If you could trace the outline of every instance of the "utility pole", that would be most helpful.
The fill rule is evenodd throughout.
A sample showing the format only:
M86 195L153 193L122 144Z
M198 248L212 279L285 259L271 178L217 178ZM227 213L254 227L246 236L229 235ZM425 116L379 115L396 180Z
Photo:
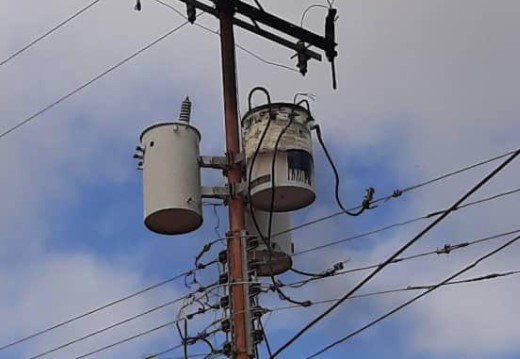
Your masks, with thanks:
M241 183L243 175L243 166L237 162L240 151L240 139L237 108L236 65L233 21L234 8L229 1L221 1L218 8L220 23L221 52L225 122L226 154L228 161L227 173L229 188L232 189ZM231 317L232 327L231 325L234 358L241 359L249 359L248 344L249 338L246 308L246 290L244 282L248 279L243 267L243 255L242 240L244 228L244 200L242 196L232 195L229 200L229 229L227 243L229 268Z
M333 89L336 85L334 62L337 55L335 37L336 10L330 7L325 20L324 36L318 35L268 12L255 0L258 8L239 0L178 0L186 4L186 18L193 24L197 18L197 10L211 14L219 20L220 30L225 125L226 157L210 158L208 163L199 155L200 132L189 122L189 103L185 105L184 114L175 122L151 126L143 132L134 157L140 160L137 168L143 170L143 178L145 210L145 225L154 232L170 235L187 233L197 229L202 223L202 198L217 198L228 202L229 230L227 234L227 251L230 321L231 339L223 353L235 359L251 359L254 355L254 346L262 340L255 336L250 310L248 257L246 251L245 210L246 199L243 193L243 182L247 180L245 154L241 153L240 130L238 115L234 26L239 27L276 43L293 51L300 71L304 76L307 72L307 62L312 59L321 61L323 56L311 48L316 48L323 51L332 68ZM228 188L202 188L200 181L200 167L222 168L228 179ZM178 176L179 172L188 173L188 176ZM138 0L136 10L141 8Z

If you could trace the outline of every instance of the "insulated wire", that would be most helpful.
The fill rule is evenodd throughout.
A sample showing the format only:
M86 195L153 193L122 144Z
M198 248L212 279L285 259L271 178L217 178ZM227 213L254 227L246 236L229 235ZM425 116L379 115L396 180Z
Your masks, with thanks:
M519 149L517 149L502 154L462 168L442 175L426 181L401 189L394 190L392 194L376 199L369 204L373 205L381 202L385 202L401 196L406 193L443 180L456 175L470 170L498 160L514 154ZM336 217L343 214L343 211L339 211L295 226L287 230L273 234L273 237L310 226ZM349 211L359 209L362 207L358 206L349 209Z
M520 233L520 228L515 230L506 232L481 238L476 240L456 243L452 245L447 244L437 249L408 256L396 258L389 264L401 263L407 261L429 256L436 255L449 254L454 251L472 246L473 245L482 243L502 238L513 234ZM384 263L378 263L339 271L326 277L318 278L311 278L291 283L284 284L283 287L294 287L298 288L308 283L321 279L333 277L377 268Z
M172 300L150 309L146 311L123 320L98 330L66 343L54 348L38 354L29 358L30 359L34 359L42 357L55 352L82 341L112 329L149 314L172 305L181 301L182 300L193 296L197 292L194 292ZM207 290L234 285L247 284L252 284L252 282L234 282L236 283L214 284L203 289ZM176 324L183 320L188 319L189 315L178 316L175 321L169 323L171 324ZM151 331L154 331L163 328L162 326ZM92 355L96 353L91 353L88 355ZM212 308L207 309L211 310Z
M389 264L436 226L458 207L468 198L496 175L500 172L520 154L520 149L519 149L496 168L477 184L471 188L468 192L461 197L447 210L435 220L427 226L403 246L392 255L379 267L373 271L349 291L338 301L321 314L314 319L298 332L275 352L271 358L275 358L277 356L317 323L323 319L366 284Z
M235 43L235 47L241 50L260 61L264 63L272 66L282 68L299 74L299 71L293 68L286 65L274 62L266 59L262 57L256 53L237 43ZM175 12L180 16L185 19L187 19L187 16L173 6L161 0L154 0L155 2L164 6L170 9ZM216 35L220 36L220 32L212 29L196 22L195 21L194 25L200 28Z
M185 299L192 297L196 293L191 293L181 297L171 300L160 305L147 310L146 311L117 322L105 327L63 344L31 357L28 359L35 359L43 357L85 340L123 325L152 313L173 305ZM182 320L187 316L183 316L182 318L178 317L177 319Z
M310 359L318 356L338 345L346 341L368 329L396 313L435 290L445 285L454 279L477 266L481 262L495 255L499 252L513 244L520 239L520 236L516 236L505 244L479 258L474 262L437 284L432 286L427 290L383 315L357 330L345 336L306 358L306 359Z
M103 305L79 315L66 320L61 322L22 338L0 347L0 351L6 350L11 347L42 335L66 325L91 315L140 295L157 288L179 279L188 274L196 270L190 270L167 279L147 287L143 289Z
M493 162L511 155L518 150L513 150L479 162L453 171L423 182L401 189L394 190L392 194L376 199L369 204L373 205L382 202L386 202L392 199L399 198L404 194L424 187L470 170ZM294 226L289 229L279 232L273 234L272 237L276 237L286 233L305 228L322 222L336 217L343 214L343 211L339 211L334 213ZM227 237L221 237L212 242L213 243L220 241L226 240ZM348 209L353 210L360 209L360 206L359 206ZM409 223L403 223L401 224L396 224L395 226L407 225ZM299 252L294 254L297 255L302 253Z
M116 64L110 67L90 80L86 82L77 88L58 99L37 112L0 133L0 139L6 136L12 132L25 125L56 106L105 76L112 72L160 42L173 34L188 24L189 22L187 21L170 30L149 44L140 49Z
M95 0L79 10L71 16L49 30L29 43L5 59L0 62L0 66L4 65L33 46L47 37L65 25L69 22L76 18L89 9L100 2L102 0Z
M363 238L399 227L405 226L411 224L440 215L448 211L445 209L443 210L431 212L425 215L401 222L396 223L366 232L351 236L338 240L310 248L294 253L293 256L296 256L316 251L357 239ZM520 188L508 191L507 191L462 205L453 210L454 211L465 208L480 204L500 198L515 194L520 192Z
M371 297L403 292L430 289L436 285L410 285L410 286L399 288L385 290L369 292L351 296L349 300ZM478 282L491 280L511 276L520 274L520 270L515 270L513 271L498 273L492 273L485 275L461 280L451 281L441 286L447 286L465 284ZM274 312L302 308L296 305L292 305L290 306L276 307L268 310L269 313ZM332 298L334 299L329 299L317 301L313 301L312 305L319 305L337 302L341 298Z
M87 353L74 358L75 359L81 359L86 358L99 353L115 347L125 343L136 339L150 334L162 329L166 328L178 322L178 320L174 320L148 330L126 338L108 345ZM181 348L183 344L179 344L175 349Z

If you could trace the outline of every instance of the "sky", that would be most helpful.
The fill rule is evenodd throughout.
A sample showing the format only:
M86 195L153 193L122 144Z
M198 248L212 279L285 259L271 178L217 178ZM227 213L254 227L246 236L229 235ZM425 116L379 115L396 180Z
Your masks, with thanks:
M217 156L224 153L219 37L195 26L187 26L0 140L2 170L0 174L0 347L30 334L193 268L193 260L204 244L226 233L226 208L204 206L204 226L192 233L173 238L149 233L143 223L141 175L132 156L142 130L155 123L175 120L182 100L189 95L193 103L192 122L202 133L201 154ZM358 204L366 187L374 186L377 197L518 148L520 74L519 3L513 0L363 1L337 0L338 90L331 89L330 64L310 61L308 76L265 63L243 51L237 50L240 113L248 111L247 95L254 86L266 86L275 101L291 101L295 93L306 92L316 95L310 106L341 175L341 197L348 208ZM184 21L172 10L152 0L143 0L143 10L137 13L131 0L101 0L86 12L11 61L0 66L1 133L91 79ZM442 288L380 324L319 357L324 358L505 359L520 358L520 334L517 305L520 295L520 282L513 276L491 281ZM341 216L291 233L296 252L446 208L499 164L499 160L387 201L360 217ZM190 292L182 279L0 352L1 359L26 359ZM455 212L405 253L413 254L518 229L518 193ZM0 9L0 62L90 2L86 0L3 0ZM291 346L280 358L302 358L371 321L414 295L407 292L348 301ZM431 222L423 221L293 258L295 268L318 272L347 259L346 268L381 262ZM417 259L388 267L361 291L368 292L438 282L506 241L507 237L444 255ZM46 356L58 359L72 358L176 319L179 305L171 306ZM295 225L335 212L333 175L318 144L314 141L317 200L310 206L291 215ZM176 328L169 327L93 356L97 358L142 358L180 343ZM279 310L265 318L270 345L276 349L327 306L315 306L305 309ZM367 274L357 273L319 281L287 293L297 300L336 299ZM237 28L235 41L266 60L295 68L291 51ZM520 244L515 244L468 272L465 278L496 272L519 270ZM517 159L472 197L470 201L517 189L520 170ZM327 2L262 0L263 8L297 24L307 6ZM304 19L305 27L322 33L326 10L315 6ZM225 183L218 171L203 170L203 181L206 186ZM212 312L191 322L193 333L217 318ZM206 285L216 281L217 271L213 265L197 276ZM271 309L287 306L274 295L264 295L260 302ZM217 21L207 14L196 21L212 29L218 29ZM224 248L217 243L204 259L211 260ZM279 277L285 283L302 278L292 274ZM208 347L195 345L190 353L204 352ZM183 354L174 350L163 358L174 358ZM164 1L184 12L180 2ZM263 98L255 96L254 104L261 105Z

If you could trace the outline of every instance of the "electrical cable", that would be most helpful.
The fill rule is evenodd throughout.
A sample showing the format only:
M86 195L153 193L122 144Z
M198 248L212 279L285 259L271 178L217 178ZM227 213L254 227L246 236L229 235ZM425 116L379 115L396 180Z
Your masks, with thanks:
M270 357L272 356L272 352L270 344L261 318L259 318L258 321L260 328L263 334L263 336L265 343L267 351ZM297 307L301 307L301 305L297 305Z
M110 67L90 80L82 84L82 85L70 92L28 117L0 133L0 139L4 137L35 119L46 112L68 99L74 95L102 78L128 62L141 54L155 45L173 34L188 24L187 21L170 30L155 40L132 54L116 64Z
M388 265L405 251L419 240L449 215L453 210L457 208L468 198L477 191L500 172L520 154L520 150L517 150L514 154L507 158L507 159L461 197L447 210L415 236L386 260L382 265L373 271L349 291L338 301L306 325L284 344L273 354L272 358L277 356L317 323L323 319L366 284Z
M435 255L449 254L460 249L464 249L474 245L502 238L514 234L519 233L520 229L515 230L480 238L475 240L456 243L452 245L448 244L434 250L424 252L413 255L396 258L389 264L401 263L407 261L425 257ZM338 271L328 277L333 277L367 270L374 269L382 265L384 263L379 263ZM283 284L284 287L297 288L301 287L306 284L324 278L311 278L291 283Z
M320 127L319 125L315 125L313 129L316 131L318 141L329 163L334 174L335 180L335 199L338 206L342 211L344 213L350 216L354 217L359 216L363 213L368 209L371 209L371 204L373 200L373 195L375 191L373 187L371 187L366 190L366 194L357 212L353 212L345 208L341 201L339 193L340 179L338 171L336 166L323 140Z
M36 359L61 350L69 346L85 340L92 337L142 317L154 312L172 305L185 299L192 298L197 293L193 292L185 295L152 308L146 311L120 321L73 340L59 346L33 356L28 359ZM215 289L215 288L241 284L251 284L251 282L236 282L234 283L218 283L198 289L197 292L205 291L211 288ZM173 322L170 324L174 324L186 319L190 319L197 314L201 314L216 308L210 307L200 310L193 314L184 315L180 316ZM194 303L198 300L194 299ZM187 306L186 304L183 308ZM95 354L93 353L89 355Z
M454 279L477 266L480 263L493 256L513 244L520 239L520 236L517 236L506 243L494 250L479 258L475 261L442 281L432 286L427 290L402 304L359 329L334 342L308 357L305 359L310 359L318 356L338 345L346 341L368 329L396 313L435 290L445 285Z
M302 250L294 253L293 257L323 249L343 243L354 240L367 237L399 227L405 226L440 215L448 210L444 209L443 210L431 212L425 215L408 220L399 222L355 235L321 245ZM520 193L520 188L508 191L507 191L462 205L452 211L455 211L484 203L490 201L505 197L513 194Z
M319 4L315 4L307 7L302 14L300 23L300 27L303 27L304 25L304 19L308 12L314 8L323 8L328 10L330 8L326 6Z
M260 61L268 65L281 68L297 73L299 73L299 71L289 66L268 60L262 57L256 53L237 43L235 43L235 47L241 50ZM178 14L178 15L187 20L187 16L186 16L180 11L173 6L161 0L154 0L155 2L164 6L172 10ZM212 29L196 22L192 25L194 25L213 34L220 36L220 32Z
M76 357L73 359L83 359L99 353L136 339L150 334L162 329L163 329L175 324L178 320L174 320L148 330L126 338L121 340L97 349L93 351L87 353ZM181 348L183 344L179 344L172 350Z
M271 107L271 99L267 90L262 87L255 87L250 91L248 101L250 110L251 106L252 95L257 91L262 91L267 97L269 108L269 117L265 127L261 135L254 153L250 161L247 179L247 197L249 201L250 216L258 234L268 251L269 257L268 261L269 267L269 275L273 285L273 287L279 295L281 299L292 303L306 306L310 305L308 301L302 302L294 300L285 294L280 288L274 276L272 268L272 258L273 256L271 244L271 237L272 217L274 209L275 189L275 176L274 172L276 155L282 136L292 124L295 116L289 116L289 120L280 133L277 138L273 152L273 156L271 170L271 198L269 215L268 230L267 236L264 235L257 221L251 201L251 185L252 173L256 159L271 125L271 122L274 118Z
M0 347L0 351L3 351L18 344L20 344L29 340L37 337L64 326L71 323L86 317L133 298L152 290L158 288L181 278L188 273L193 272L193 270L190 270L167 279L147 287L143 289L125 296L121 298L108 303L66 320L58 323L47 328L36 332L32 334L19 339L7 344Z
M77 343L100 334L108 331L125 324L170 306L179 302L184 299L192 297L194 293L191 293L186 295L164 303L160 305L147 310L138 314L112 324L101 329L95 331L73 340L66 343L45 351L29 358L30 359L35 359L43 357L63 349ZM185 317L178 319L180 320L186 318ZM183 338L182 334L180 338Z
M32 41L23 47L0 62L0 66L4 65L27 50L53 33L94 6L94 5L98 4L101 0L94 0L85 6L63 21Z
M398 198L407 193L424 187L446 179L451 177L493 162L506 157L516 152L518 150L513 150L479 162L447 173L426 181L401 189L396 189L389 195L376 199L370 203L372 205ZM343 211L339 211L334 213L314 219L292 227L289 229L272 234L273 238L281 235L290 232L302 229L322 222L336 217L343 214ZM227 237L221 237L212 242L216 243L219 241L221 242L227 239ZM351 211L360 209L360 205L349 209ZM396 225L407 225L405 223ZM299 252L294 254L297 255L302 253Z
M370 297L381 296L389 294L411 291L415 291L429 289L435 285L411 285L405 287L385 290L369 292L351 296L349 300L365 298ZM491 280L520 274L520 270L516 270L514 271L504 272L500 273L496 272L481 276L455 281L451 281L443 285L444 286L458 285ZM269 313L293 309L297 309L302 307L295 305L290 306L278 307L270 309L266 309ZM313 301L312 305L319 305L337 302L341 298L330 299Z
M370 205L374 205L381 202L386 202L392 199L399 198L404 194L424 187L451 177L493 162L511 155L515 153L518 149L516 149L479 162L447 173L426 181L401 189L397 189L392 192L392 194L379 198L371 202ZM331 219L343 214L343 211L339 211L334 213L294 226L288 230L273 234L274 237L296 230L302 229L315 224ZM360 205L349 209L351 211L360 209Z

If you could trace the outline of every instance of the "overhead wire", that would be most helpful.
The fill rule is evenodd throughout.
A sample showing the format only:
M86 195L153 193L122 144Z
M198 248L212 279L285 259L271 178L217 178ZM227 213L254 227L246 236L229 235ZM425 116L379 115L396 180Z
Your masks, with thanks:
M100 2L102 0L94 0L74 13L74 14L67 18L38 37L0 62L0 66L4 65L29 49L67 24Z
M179 274L149 286L145 288L108 303L95 308L86 312L50 326L44 329L9 343L0 347L0 351L3 351L9 348L27 341L74 322L121 303L152 290L163 286L183 277L188 273L195 271L191 270Z
M83 359L105 351L121 345L128 342L150 334L175 324L178 320L174 320L148 330L123 339L119 341L113 343L97 349L76 357L73 359ZM179 344L175 349L181 348L183 344Z
M399 288L368 292L351 296L349 300L365 298L403 292L423 290L431 288L436 285L411 285ZM442 286L449 286L472 283L492 280L516 275L520 274L520 270L513 270L515 271L501 272L495 272L484 275L461 280L455 281L450 281ZM285 306L266 309L267 313L301 308L301 306L293 305ZM341 298L331 298L333 299L317 300L312 302L312 306L332 303L336 302Z
M498 160L514 154L519 149L515 149L488 159L475 163L428 180L402 189L396 189L390 194L386 196L378 198L371 202L370 205L374 205L382 202L386 202L392 199L398 198L407 193L446 179L453 176L466 172L470 170ZM273 237L293 231L305 228L312 225L331 219L343 214L343 211L339 211L334 213L314 219L292 227L289 230L283 231L273 234ZM359 210L362 206L357 206L349 209L350 211Z
M400 198L404 194L427 186L451 177L499 160L515 153L518 150L512 150L493 157L444 174L434 178L400 189L393 190L391 194L376 199L369 203L372 206L382 202L384 203L392 199ZM338 211L291 227L291 228L272 234L273 238L281 235L287 233L305 228L337 217L343 214L343 211ZM214 243L228 239L224 236L213 241ZM361 209L360 205L349 209L351 211ZM408 223L403 223L401 224L396 224L396 226L406 225ZM299 251L295 255L301 254ZM517 191L513 190L512 193Z
M467 248L474 245L496 240L513 234L520 233L520 229L510 231L488 236L471 241L467 241L451 244L447 244L434 250L427 251L412 255L396 258L389 264L401 263L412 260L425 257L436 255L450 254L455 251ZM372 264L338 271L328 276L328 278L353 273L377 268L383 264L383 262ZM326 277L319 278L316 277L290 283L283 283L284 287L298 288L308 283L324 278Z
M289 66L266 59L249 49L243 46L238 43L235 43L235 47L241 50L260 61L268 65L288 70L299 74L299 71ZM173 6L161 0L152 0L166 7L177 13L180 16L185 19L187 19L187 16ZM195 22L194 25L200 28L216 35L220 36L220 31L212 29L204 25Z
M520 239L520 236L517 236L506 243L492 251L481 257L469 265L458 271L444 280L430 287L425 291L393 309L357 330L337 340L311 355L306 358L307 359L315 358L336 346L346 341L370 328L415 302L428 294L441 287L468 271L476 267L477 265L515 243Z
M498 174L516 158L520 153L520 148L480 181L454 203L449 209L444 212L432 222L406 243L387 259L382 265L375 269L349 291L339 300L322 313L315 318L301 329L275 352L271 358L275 358L277 356L291 345L306 332L342 304L346 300L369 282L388 265L435 227L468 198Z
M317 138L320 145L322 149L333 172L335 180L335 185L334 189L335 199L338 206L342 212L350 216L356 217L361 215L367 210L372 208L373 194L374 196L375 191L373 187L369 187L366 191L366 194L359 208L356 212L345 208L341 200L339 191L340 183L340 176L334 161L331 156L326 146L322 136L320 125L316 125L312 128L316 131Z
M76 94L120 67L133 59L168 37L172 35L188 24L190 22L186 21L170 30L147 45L138 50L114 65L110 67L93 78L65 95L59 98L45 107L9 128L0 133L0 139L32 121L43 114Z
M305 18L309 11L315 8L323 8L328 10L328 9L333 6L328 7L324 5L320 4L312 4L314 5L309 5L303 12L301 17L300 26L303 27Z
M434 211L422 216L385 226L372 230L351 236L321 245L298 251L293 254L293 257L323 249L343 243L350 241L368 237L386 231L396 228L405 226L443 214L447 209ZM520 192L520 188L503 192L478 200L462 205L452 211L455 211L484 203L515 194Z
M92 337L128 323L136 319L140 318L177 303L183 300L191 297L198 293L205 295L201 292L211 289L216 289L216 288L242 284L250 284L253 282L236 282L232 283L217 283L204 288L200 288L196 291L182 296L159 305L138 314L112 324L73 340L53 348L37 354L28 359L36 359L58 351ZM172 325L180 322L186 319L190 319L195 315L202 314L208 311L217 308L209 307L202 311L200 310L193 314L187 314L180 316L178 316L174 322L170 322Z
M180 297L166 302L160 305L156 306L138 314L119 321L110 325L95 331L89 333L78 338L53 348L40 353L29 358L30 359L35 359L43 357L85 340L126 324L140 318L178 303L184 299L188 298L194 295L194 293L190 293ZM186 318L184 315L181 319Z

